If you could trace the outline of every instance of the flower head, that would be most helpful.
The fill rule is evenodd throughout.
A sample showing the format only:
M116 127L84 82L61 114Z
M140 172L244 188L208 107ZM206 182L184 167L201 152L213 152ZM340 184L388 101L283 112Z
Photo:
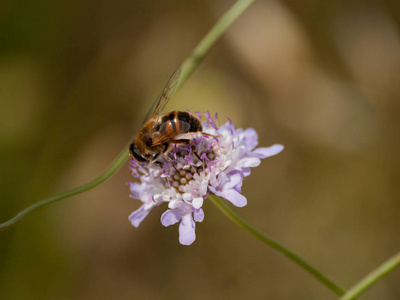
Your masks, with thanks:
M203 132L186 134L179 137L191 140L194 146L182 144L174 144L166 154L168 159L160 158L160 164L150 164L140 163L131 158L130 165L133 176L139 178L140 183L129 183L132 198L139 199L144 204L130 215L129 219L134 227L138 227L143 220L155 206L159 206L165 202L168 203L168 210L161 216L161 222L165 227L180 222L179 229L179 240L182 245L191 245L195 239L195 222L203 222L204 214L202 207L204 201L210 192L227 200L237 207L244 207L247 203L247 198L241 194L242 179L250 174L250 168L260 165L260 159L275 155L283 150L283 146L277 144L267 148L255 148L258 143L258 136L255 130L251 128L245 130L236 128L230 120L225 124L219 127L209 113L205 113L206 120L203 124Z

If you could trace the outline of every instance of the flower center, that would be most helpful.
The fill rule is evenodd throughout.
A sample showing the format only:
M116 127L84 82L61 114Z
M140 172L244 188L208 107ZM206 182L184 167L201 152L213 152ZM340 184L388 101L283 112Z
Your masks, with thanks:
M185 143L174 144L166 154L160 158L159 164L140 163L132 159L131 166L134 176L141 178L142 183L146 184L151 191L152 197L152 201L159 204L163 201L182 200L191 202L194 199L202 198L207 195L207 188L211 175L220 172L221 165L219 156L221 152L219 138L204 135L199 132L191 135L191 142Z
M175 188L178 192L183 193L187 192L186 185L194 186L199 179L199 178L208 176L217 162L217 152L219 148L217 139L212 137L204 136L200 133L192 140L194 147L190 143L187 145L176 145L167 153L167 157L171 160L164 160L162 170L165 179L164 183L166 188L171 187Z

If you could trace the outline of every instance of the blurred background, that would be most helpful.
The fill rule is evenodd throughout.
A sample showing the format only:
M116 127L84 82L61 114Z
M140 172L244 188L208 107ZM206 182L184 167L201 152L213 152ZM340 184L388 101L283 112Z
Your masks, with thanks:
M171 102L166 110L218 111L221 122L229 116L238 127L253 127L258 131L260 147L280 142L286 149L278 156L266 159L244 183L243 192L248 199L248 206L235 211L254 226L302 256L343 288L349 288L372 269L400 250L400 161L399 157L400 101L400 39L399 30L400 4L396 1L306 1L256 1L229 30ZM73 1L6 1L0 4L0 146L1 178L0 222L5 221L27 206L41 199L90 181L106 168L135 134L148 109L172 74L216 21L235 1L164 1L91 0ZM94 190L45 208L30 215L14 228L0 233L0 299L336 299L331 292L297 266L234 225L210 203L204 203L205 220L196 226L197 240L189 247L178 244L178 226L163 227L159 219L165 207L154 210L136 230L128 220L129 214L140 206L140 202L130 198L126 184L132 180L127 163L115 176ZM365 293L360 299L400 299L400 270L395 270Z

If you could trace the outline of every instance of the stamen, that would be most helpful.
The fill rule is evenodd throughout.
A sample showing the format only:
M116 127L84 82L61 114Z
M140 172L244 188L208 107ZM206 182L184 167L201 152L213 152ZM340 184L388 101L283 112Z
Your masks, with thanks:
M206 154L207 153L203 153L200 158L204 160L208 160L207 161L209 160Z
M218 130L218 128L215 124L214 121L210 115L208 111L207 113L209 118L210 125L216 130Z
M185 165L187 165L190 161L192 163L193 162L191 158L188 156L187 155L184 159L185 161Z
M192 144L188 144L185 150L186 150L188 155L189 154L191 153Z
M210 115L208 111L203 114L206 116L206 121L208 126L211 126L210 121Z

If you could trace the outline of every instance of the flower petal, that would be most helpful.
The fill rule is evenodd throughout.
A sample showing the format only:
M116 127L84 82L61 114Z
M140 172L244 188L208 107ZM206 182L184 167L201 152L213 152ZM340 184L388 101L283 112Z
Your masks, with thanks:
M240 162L243 168L244 167L257 167L261 162L259 158L255 157L246 157L242 159L241 158Z
M202 222L204 219L204 213L203 209L199 208L201 209L195 209L193 213L193 217L196 222Z
M227 178L229 181L224 185L224 189L231 188L235 186L240 185L241 187L242 180L242 176L238 173L234 172L236 173L229 173L227 177Z
M238 207L243 207L247 204L247 200L246 197L239 193L234 189L228 189L218 194L220 196L231 202L233 204Z
M241 193L241 189L243 181L243 178L241 174L240 177L241 175L240 180L241 178L240 182L233 187L237 192Z
M182 219L182 214L180 210L178 209L171 209L173 210L168 210L163 213L161 217L161 223L166 227L174 224L178 222Z
M243 177L246 177L250 175L251 171L252 170L248 167L244 168L242 168L241 172L240 172Z
M196 197L198 198L194 198L192 201L192 204L195 209L198 209L202 207L203 203L203 198L201 197Z
M218 185L224 185L228 180L229 182L229 179L226 173L224 172L220 173L217 177L217 181L216 181Z
M178 200L173 200L168 203L168 208L173 209L178 209L182 207L183 205L184 207L184 203L182 201Z
M133 226L137 228L147 215L150 213L151 209L144 209L144 205L141 206L141 207L132 213L131 214L129 217L129 219Z
M251 150L255 148L257 146L258 142L258 135L256 131L252 128L249 128L245 130L245 137L247 146L249 150Z
M183 193L182 198L184 201L188 201L192 200L193 196L191 193Z
M193 243L194 242L196 237L195 232L195 223L192 218L191 214L188 214L183 217L179 227L179 240L182 245L189 245Z
M141 184L140 184L136 182L130 185L130 190L132 194L138 197L139 197L140 191L141 193L142 188Z
M263 147L255 149L252 153L255 154L256 157L260 158L264 158L272 156L277 154L281 152L284 148L284 146L279 144L275 144L269 147Z

